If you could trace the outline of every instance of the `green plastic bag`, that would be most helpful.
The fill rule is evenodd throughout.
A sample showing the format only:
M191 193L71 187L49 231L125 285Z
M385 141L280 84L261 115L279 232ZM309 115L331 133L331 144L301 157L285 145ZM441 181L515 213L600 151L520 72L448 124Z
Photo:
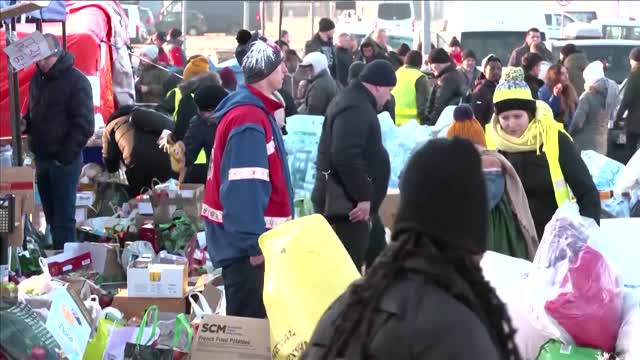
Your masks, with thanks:
M99 320L99 321L95 335L89 342L86 347L83 357L84 360L102 359L107 343L110 333L113 328L121 328L122 324L108 320L103 318Z
M602 351L595 349L586 348L573 345L567 345L555 340L550 340L542 346L536 360L598 360L602 354Z
M160 250L166 250L172 253L177 252L184 251L192 237L196 234L196 230L188 215L180 210L175 212L171 223L163 224L159 224L160 238Z

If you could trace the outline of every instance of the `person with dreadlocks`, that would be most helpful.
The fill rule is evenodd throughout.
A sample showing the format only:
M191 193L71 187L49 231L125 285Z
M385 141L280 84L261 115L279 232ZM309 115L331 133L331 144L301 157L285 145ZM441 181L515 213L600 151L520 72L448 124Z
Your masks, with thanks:
M408 162L400 184L400 202L392 236L392 241L364 277L356 281L329 308L320 320L303 357L307 360L326 359L431 359L468 360L521 359L514 337L515 332L505 306L483 276L479 262L487 246L488 203L479 152L469 140L460 138L432 140L417 150ZM464 227L458 220L464 218Z

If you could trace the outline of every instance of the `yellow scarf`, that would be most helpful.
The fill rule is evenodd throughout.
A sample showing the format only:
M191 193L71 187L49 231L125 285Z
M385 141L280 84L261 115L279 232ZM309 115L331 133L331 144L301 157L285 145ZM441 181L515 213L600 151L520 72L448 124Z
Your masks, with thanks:
M553 144L558 135L558 131L565 132L561 124L554 120L553 113L549 106L544 101L536 101L536 110L535 119L531 121L528 127L520 137L514 137L506 133L502 128L496 115L492 117L491 124L488 128L490 138L498 150L513 153L520 152L524 152L536 150L537 154L540 154L540 148L546 144Z

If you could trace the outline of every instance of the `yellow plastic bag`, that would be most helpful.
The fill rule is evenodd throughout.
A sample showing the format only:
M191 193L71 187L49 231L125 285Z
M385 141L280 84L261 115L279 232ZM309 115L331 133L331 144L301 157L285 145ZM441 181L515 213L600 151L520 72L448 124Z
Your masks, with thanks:
M304 217L285 223L262 235L258 241L265 258L265 276L263 297L270 325L272 359L292 359L301 356L320 318L332 302L345 291L348 286L360 276L353 262L339 239L324 217L318 214Z
M87 360L102 359L107 343L110 333L113 328L120 328L123 326L121 324L102 318L98 323L97 330L94 337L90 340L85 349L83 360Z

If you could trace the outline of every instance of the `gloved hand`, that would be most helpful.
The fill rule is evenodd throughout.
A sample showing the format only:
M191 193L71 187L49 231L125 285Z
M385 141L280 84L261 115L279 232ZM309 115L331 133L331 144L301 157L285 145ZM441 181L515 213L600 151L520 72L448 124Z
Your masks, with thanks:
M180 173L182 169L184 169L186 164L185 153L185 146L183 142L179 141L178 143L169 145L167 151L170 155L171 162L171 166L174 172Z
M169 145L171 145L170 134L171 136L171 131L165 129L163 131L158 139L157 143L159 146L159 148L166 152L169 152Z

